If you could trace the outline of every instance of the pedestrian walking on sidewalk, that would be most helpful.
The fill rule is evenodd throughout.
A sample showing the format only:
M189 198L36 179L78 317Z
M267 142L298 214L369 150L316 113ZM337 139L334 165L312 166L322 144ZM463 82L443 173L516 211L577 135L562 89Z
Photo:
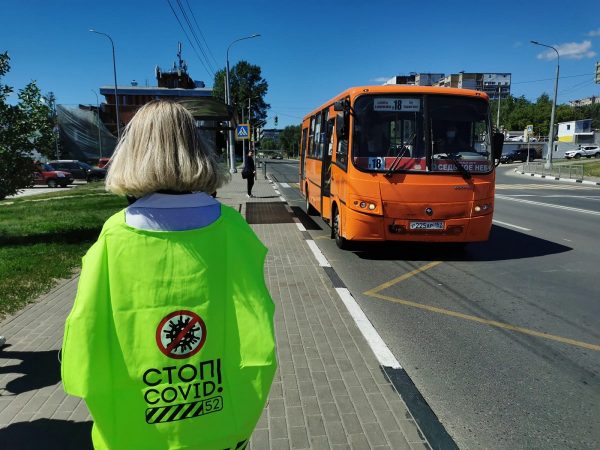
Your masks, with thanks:
M220 203L210 195L225 182L227 174L220 171L215 155L201 141L193 116L182 106L174 102L156 101L144 105L133 118L118 145L106 178L107 191L134 197L136 201L107 220L98 239L85 255L74 306L66 321L62 353L62 378L65 392L84 399L95 422L92 431L93 448L117 450L212 449L245 448L265 406L276 367L273 321L274 306L264 281L264 262L267 250L237 211Z
M254 185L256 174L256 170L252 149L247 153L247 157L242 171L242 175L247 181L247 197L251 198L255 196L252 194L252 189Z

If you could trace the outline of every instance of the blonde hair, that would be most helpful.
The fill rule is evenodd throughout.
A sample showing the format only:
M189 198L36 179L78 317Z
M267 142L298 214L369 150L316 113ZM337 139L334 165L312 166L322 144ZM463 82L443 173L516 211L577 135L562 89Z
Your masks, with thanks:
M174 102L157 100L150 102L139 109L129 124L112 157L106 180L106 189L116 194L140 197L161 190L214 192L227 181L228 173L220 169L216 156L201 140L192 114L183 106Z

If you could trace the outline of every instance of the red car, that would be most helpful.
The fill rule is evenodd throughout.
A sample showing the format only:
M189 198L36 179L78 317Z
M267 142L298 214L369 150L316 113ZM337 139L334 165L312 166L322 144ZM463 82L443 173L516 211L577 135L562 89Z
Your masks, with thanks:
M73 178L70 172L55 170L51 165L43 163L35 163L35 170L33 176L35 185L46 185L52 188L60 186L61 187L65 187L69 184L73 184Z
M106 157L102 157L101 159L100 157L97 166L99 168L103 168L108 169L108 167L107 167L110 160L110 158Z

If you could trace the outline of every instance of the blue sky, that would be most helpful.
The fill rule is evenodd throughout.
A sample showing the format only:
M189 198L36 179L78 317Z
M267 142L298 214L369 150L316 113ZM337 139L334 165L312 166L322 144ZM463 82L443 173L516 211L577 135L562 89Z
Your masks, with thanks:
M600 85L594 84L595 61L600 61L600 4L597 0L528 2L507 0L503 2L446 2L360 1L256 1L252 2L179 0L195 28L196 24L187 8L189 4L208 46L206 52L210 62L207 71L189 44L166 0L43 1L39 0L3 0L3 19L0 28L0 51L9 51L12 69L3 82L19 89L34 78L44 92L54 91L60 104L95 104L96 98L92 90L112 83L112 60L109 40L88 32L90 27L109 34L115 42L119 85L128 85L134 78L141 85L154 85L154 66L169 68L174 62L178 40L183 43L183 53L193 78L212 86L212 71L224 67L228 44L240 37L260 32L261 37L236 43L230 49L230 65L242 59L260 66L269 86L267 101L271 106L267 127L272 127L275 114L279 117L279 127L299 123L303 115L347 87L381 83L392 76L412 72L456 73L462 70L469 72L512 72L512 94L533 100L544 92L552 93L557 59L546 56L543 48L529 44L530 39L558 47L561 54L561 79L559 85L559 102L600 94ZM178 12L177 0L169 0Z

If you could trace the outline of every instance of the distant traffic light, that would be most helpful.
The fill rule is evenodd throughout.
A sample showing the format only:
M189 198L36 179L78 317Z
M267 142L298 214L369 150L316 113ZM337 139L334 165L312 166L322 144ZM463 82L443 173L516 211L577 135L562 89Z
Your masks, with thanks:
M278 124L278 118L276 115L274 118L274 124L276 128Z

